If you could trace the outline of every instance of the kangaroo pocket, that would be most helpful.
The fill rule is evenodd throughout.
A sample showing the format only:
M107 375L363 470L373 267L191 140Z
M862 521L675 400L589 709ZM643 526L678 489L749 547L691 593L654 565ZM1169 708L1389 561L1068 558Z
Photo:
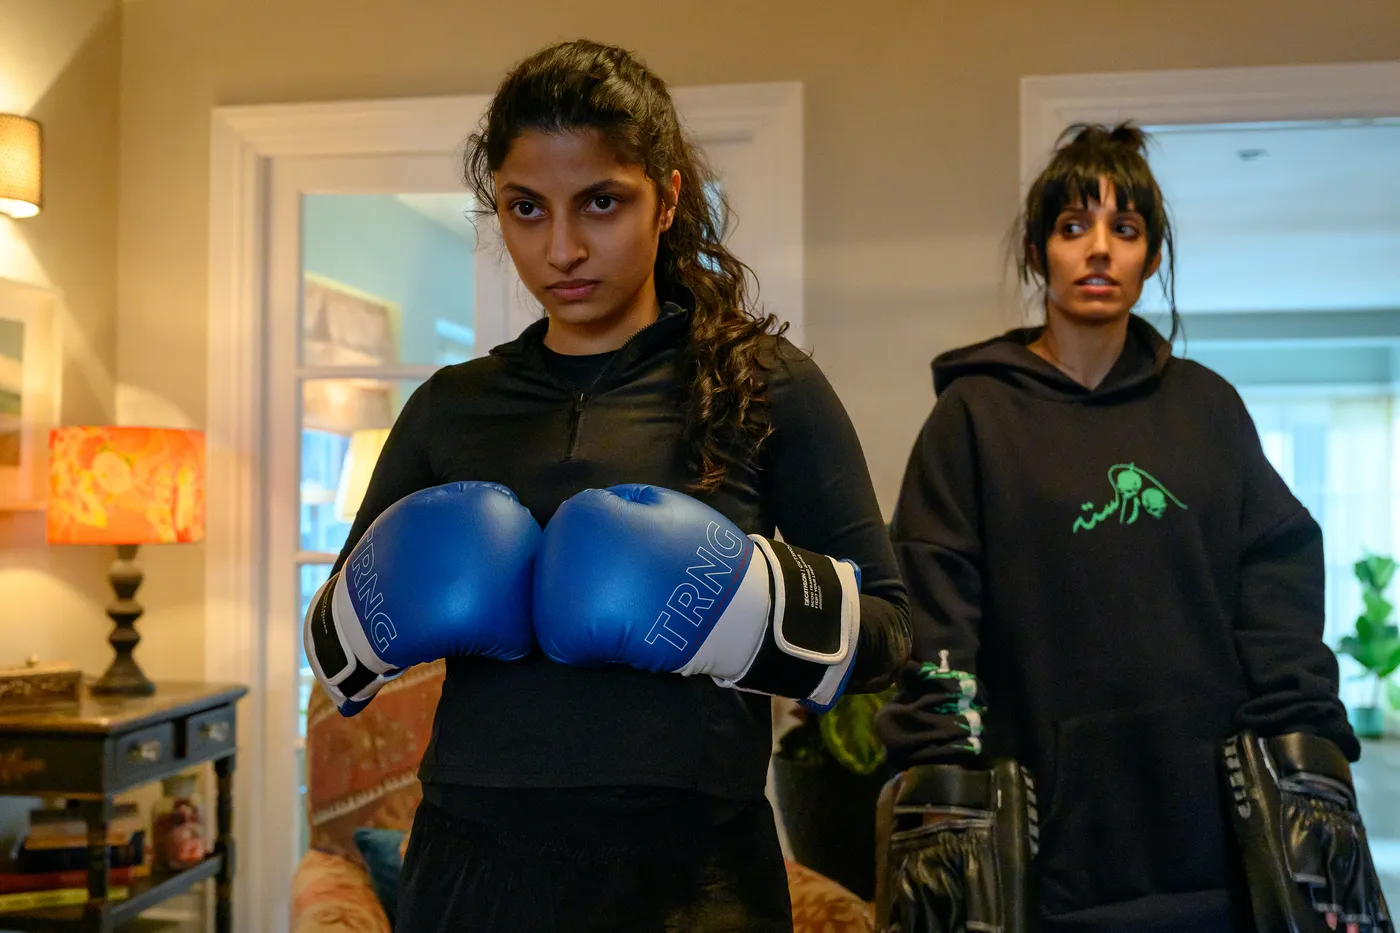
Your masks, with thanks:
M1157 895L1213 890L1226 887L1227 824L1215 761L1217 744L1228 733L1238 697L1216 696L1208 699L1143 709L1098 713L1056 723L1052 800L1043 824L1038 870L1042 912L1050 916Z

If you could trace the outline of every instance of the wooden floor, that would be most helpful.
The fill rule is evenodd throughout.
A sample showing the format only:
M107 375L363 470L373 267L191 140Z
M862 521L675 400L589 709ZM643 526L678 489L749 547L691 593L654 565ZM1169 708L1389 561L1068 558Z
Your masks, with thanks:
M1392 736L1383 740L1363 742L1362 759L1353 766L1353 777L1361 810L1384 891L1393 913L1400 909L1400 736Z

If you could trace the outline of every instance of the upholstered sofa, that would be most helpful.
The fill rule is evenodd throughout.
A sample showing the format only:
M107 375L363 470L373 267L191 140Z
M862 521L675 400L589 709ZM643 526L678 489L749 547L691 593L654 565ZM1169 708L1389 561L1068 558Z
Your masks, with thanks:
M349 720L339 716L319 689L312 692L307 725L307 812L311 843L293 878L291 933L390 933L390 924L371 879L370 867L377 869L383 891L383 865L369 866L356 843L356 830L408 831L421 794L415 773L428 738L443 675L442 662L414 669L385 687L366 710ZM837 883L791 861L787 865L796 933L868 933L873 930L870 906ZM396 832L372 834L398 840ZM397 843L400 858L406 835Z

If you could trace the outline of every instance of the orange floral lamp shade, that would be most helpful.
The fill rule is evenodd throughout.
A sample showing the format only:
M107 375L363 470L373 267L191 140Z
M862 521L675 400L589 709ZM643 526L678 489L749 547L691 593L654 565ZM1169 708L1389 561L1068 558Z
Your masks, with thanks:
M47 506L47 539L50 543L134 545L201 541L204 533L205 501L205 445L202 431L143 427L87 426L56 428L49 433L49 494Z

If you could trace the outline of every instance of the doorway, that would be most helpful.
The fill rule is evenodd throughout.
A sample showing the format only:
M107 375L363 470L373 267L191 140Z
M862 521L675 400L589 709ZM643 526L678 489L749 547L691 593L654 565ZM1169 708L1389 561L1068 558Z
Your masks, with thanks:
M306 602L325 577L341 545L378 442L410 392L436 368L481 354L514 336L540 313L510 267L490 220L475 224L460 179L460 146L489 103L485 96L224 108L214 112L212 149L210 366L208 436L211 497L206 544L206 679L250 684L240 723L239 810L235 816L241 854L236 914L249 931L286 930L292 874L305 844L302 781L304 703L311 685L303 666L299 632ZM728 240L762 280L764 307L790 322L793 342L803 342L802 97L800 84L778 83L677 89L673 95L692 138L706 151L738 219Z
M1177 353L1197 360L1235 384L1255 420L1266 456L1322 527L1327 563L1325 640L1339 656L1342 698L1351 711L1387 701L1386 692L1341 646L1366 606L1353 565L1372 553L1395 555L1400 548L1400 368L1400 259L1400 184L1392 167L1400 163L1400 63L1362 64L1025 78L1022 85L1022 180L1027 184L1064 129L1072 123L1134 121L1155 136L1148 154L1177 227L1176 303L1186 326ZM1400 690L1397 685L1387 737L1363 741L1363 755L1352 771L1382 885L1392 902L1400 893ZM1166 308L1158 290L1148 287L1140 310L1155 323Z

